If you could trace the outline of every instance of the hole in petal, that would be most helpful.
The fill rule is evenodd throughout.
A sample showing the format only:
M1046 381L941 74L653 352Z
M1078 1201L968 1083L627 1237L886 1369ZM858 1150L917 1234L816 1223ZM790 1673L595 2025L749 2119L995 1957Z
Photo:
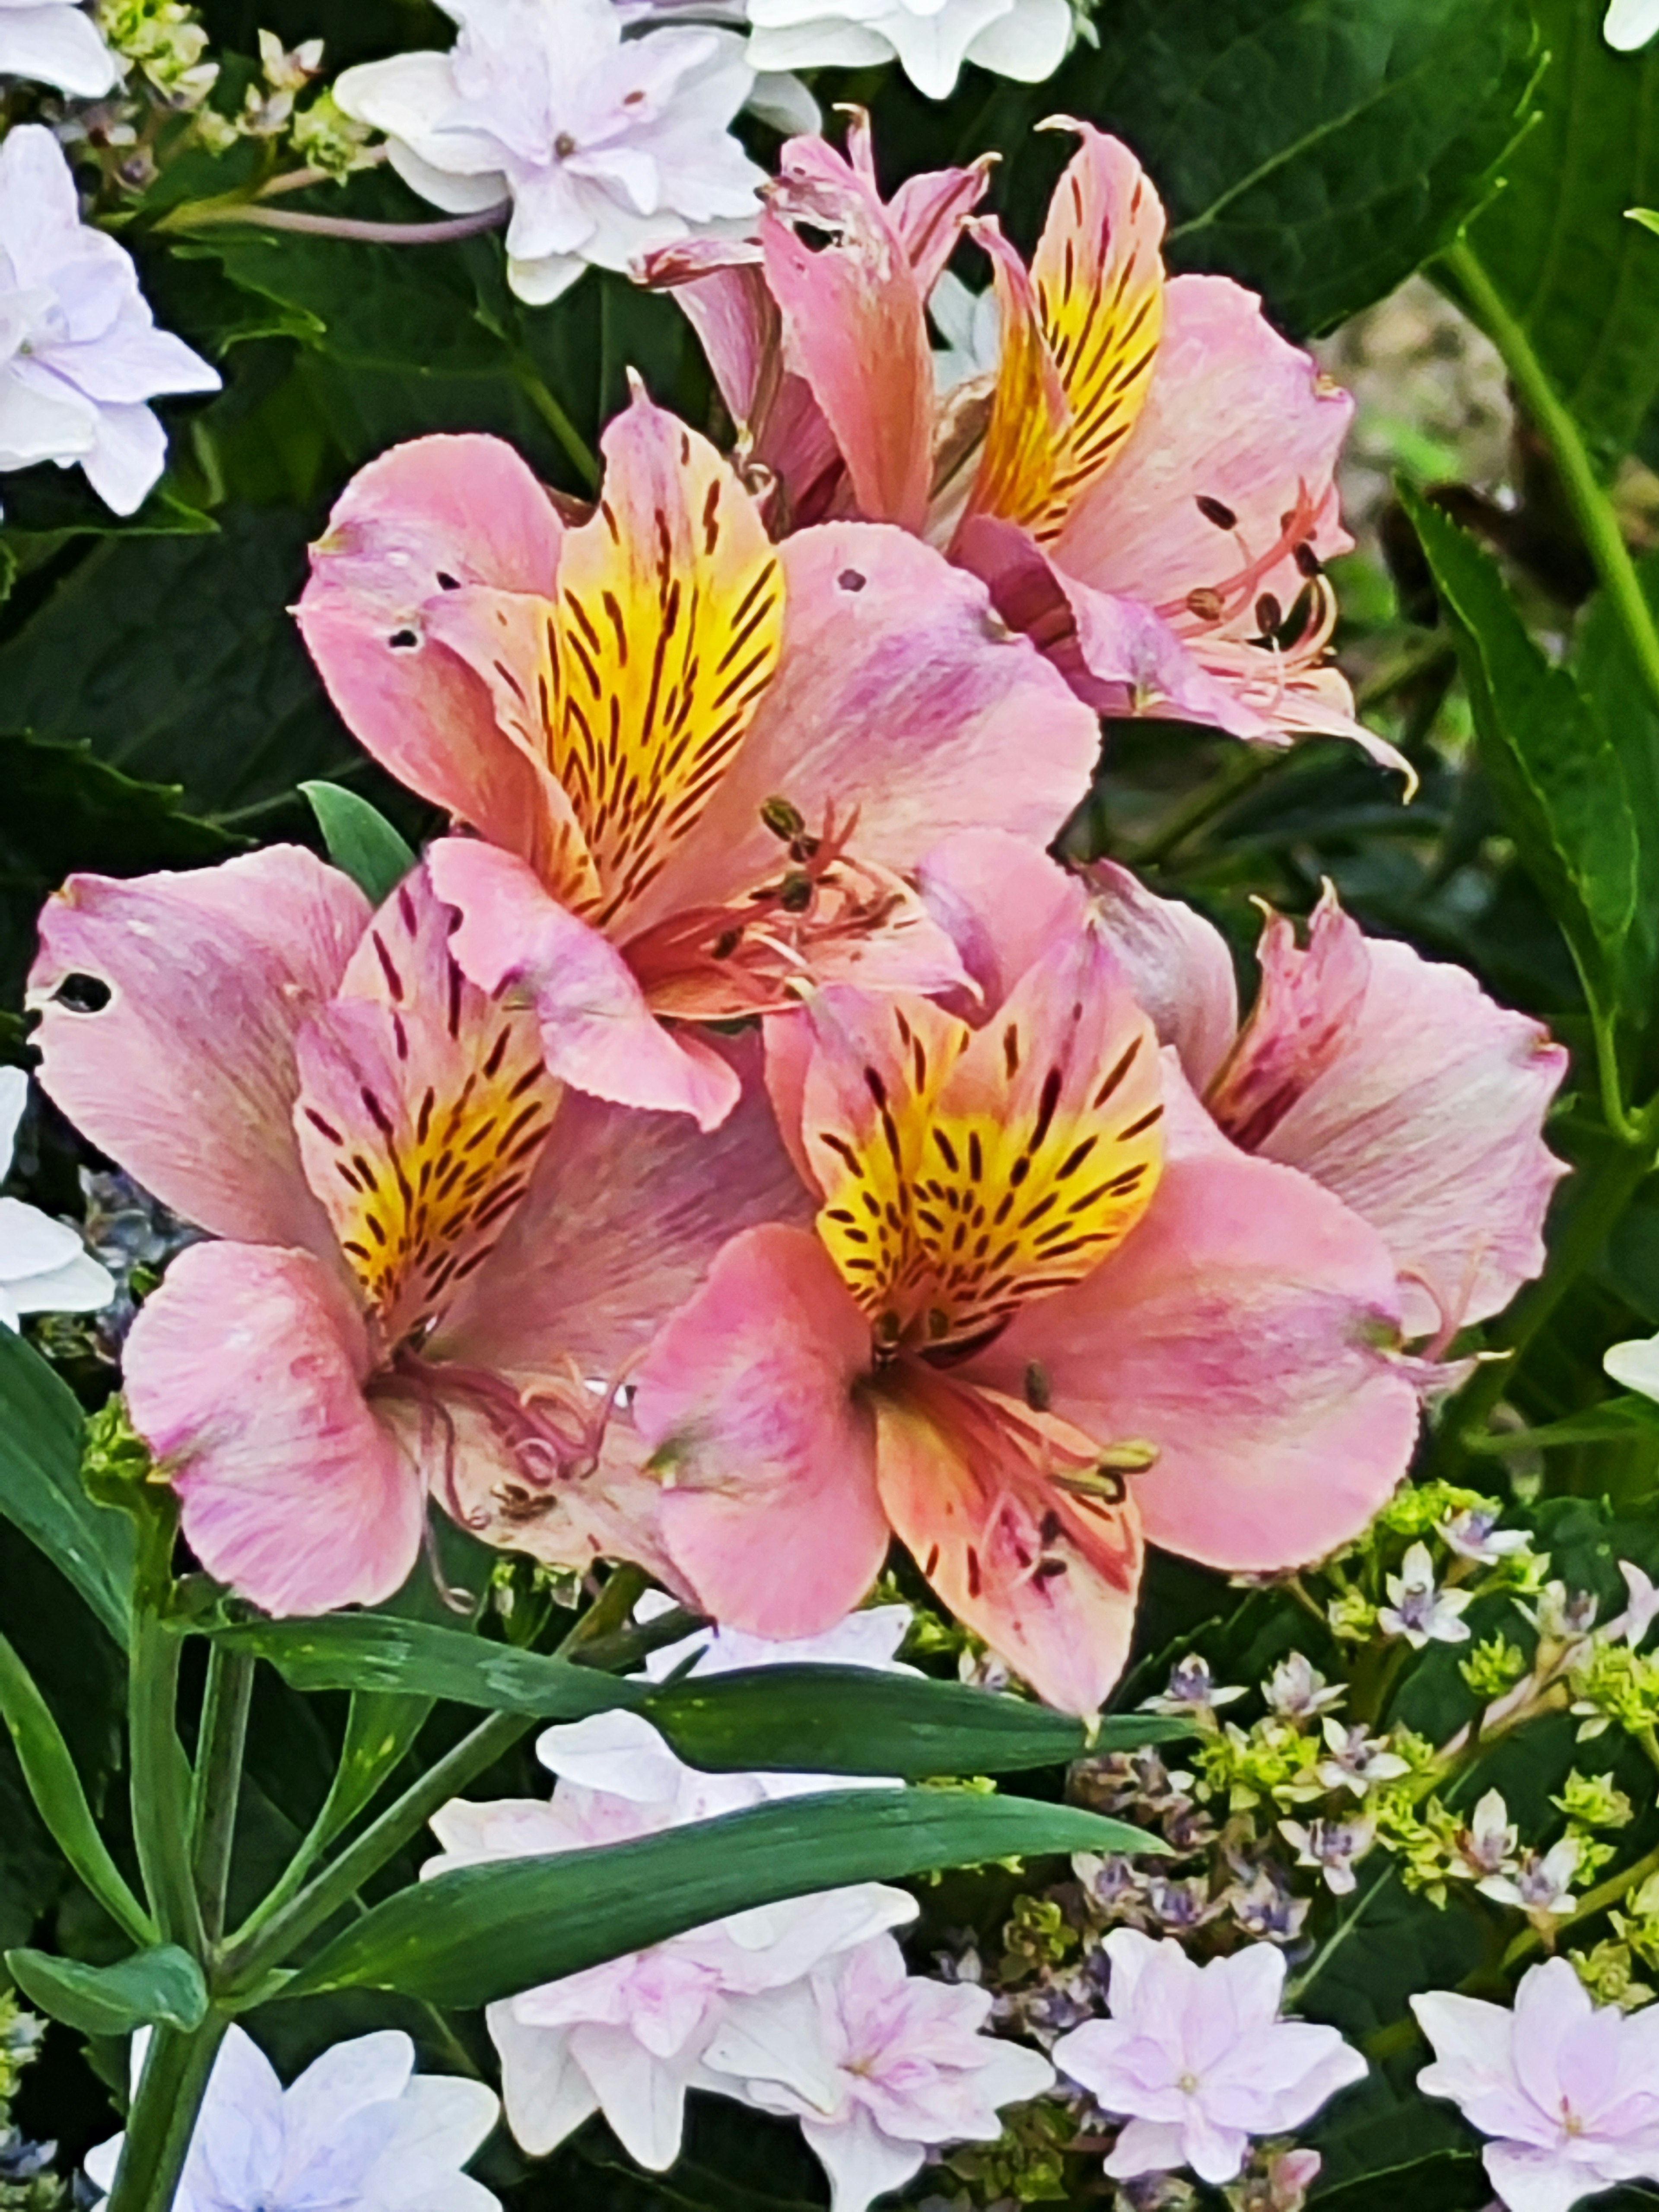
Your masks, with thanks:
M861 573L849 568L841 572L837 579L838 585L842 590L852 592L861 591L865 586L867 580Z
M56 1002L73 1012L92 1014L103 1011L111 1002L112 994L110 986L100 978L79 972L65 976L54 994Z
M416 647L419 641L416 633L411 629L405 628L392 634L388 641L390 646L394 649L404 650Z

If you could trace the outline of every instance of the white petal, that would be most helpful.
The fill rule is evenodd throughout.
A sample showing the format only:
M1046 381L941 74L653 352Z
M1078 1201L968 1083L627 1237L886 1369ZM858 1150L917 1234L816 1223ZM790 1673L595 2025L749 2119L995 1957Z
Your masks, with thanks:
M36 364L21 363L0 368L0 471L23 468L47 459L65 465L80 460L93 451L100 434L96 406L55 380L46 377Z
M548 306L560 297L585 273L588 264L579 256L550 255L537 260L507 259L508 287L521 301L531 307Z
M1123 2129L1105 2163L1105 2172L1117 2179L1132 2179L1142 2174L1178 2168L1185 2162L1185 2146L1182 2129L1174 2124L1132 2119Z
M19 1067L0 1067L0 1180L9 1171L15 1152L16 1135L27 1101L29 1085L26 1073Z
M889 40L872 29L832 16L816 16L807 21L776 27L757 24L750 35L750 60L758 74L818 67L858 68L880 64L893 59L895 50ZM759 0L751 0L751 15Z
M321 2054L295 2079L285 2094L283 2113L288 2165L295 2171L321 2152L343 2119L366 2108L397 2100L409 2083L414 2069L415 2050L410 2036L397 2030L383 2030L339 2043Z
M73 1229L57 1221L33 1206L12 1198L0 1198L0 1279L13 1282L48 1273L65 1266L82 1253L82 1239Z
M1486 2144L1482 2156L1488 2176L1509 2212L1566 2212L1601 2187L1601 2179L1591 2174L1585 2167L1549 2152L1510 2142L1496 2142Z
M1635 52L1648 44L1659 31L1659 0L1611 0L1604 22L1604 35L1608 44L1620 52Z
M572 2032L572 2048L598 2097L606 2119L631 2158L651 2172L665 2172L678 2155L682 2141L687 2082L696 2066L695 2045L670 2061L654 2058L623 2028L583 2025Z
M671 1803L677 1799L690 1771L645 1716L621 1708L590 1716L580 1722L549 1728L536 1740L535 1753L539 1762L562 1780L641 1804Z
M481 2185L465 2177L460 2168L483 2144L500 2117L501 2106L493 2091L481 2081L451 2076L416 2075L410 2081L398 2102L397 2133L365 2178L364 2198L392 2212L476 2212L497 2202Z
M968 50L990 25L1010 12L1015 0L949 0L937 13L924 17L900 6L881 15L878 27L893 44L902 67L913 83L929 98L945 100L953 93Z
M746 106L747 112L787 137L817 135L822 129L823 115L816 99L799 76L788 71L766 71L756 76Z
M5 9L0 15L0 73L44 83L77 98L101 98L120 81L120 67L89 17L77 8L52 4Z
M518 2019L512 1999L490 2005L486 2010L486 2022L501 2059L504 2103L508 2127L520 2147L533 2156L547 2155L599 2108L599 2097L570 2051L571 2029L528 2027Z
M125 2139L124 2131L89 2150L82 2161L85 2173L97 2189L106 2193L112 2187Z
M1043 82L1057 70L1066 56L1073 34L1072 10L1066 0L1018 0L1011 11L978 33L967 46L967 59L987 70L1021 82Z
M863 2107L854 2106L844 2124L834 2125L804 2120L801 2133L822 2163L831 2182L832 2212L866 2212L876 2199L903 2186L923 2166L926 2151L921 2144L896 2142L882 2133Z
M222 388L221 374L180 339L150 325L147 308L140 319L125 319L102 338L91 344L73 344L53 349L47 357L53 370L96 404L130 403L162 395L213 392Z
M1659 1401L1659 1336L1641 1340L1626 1340L1609 1346L1603 1356L1603 1366L1609 1377L1626 1389Z
M822 2010L811 1988L804 1981L768 1994L729 1999L720 2021L704 2054L703 2063L711 2071L749 2082L768 2082L792 2093L789 2108L833 2118L845 2104L847 2084L826 2039Z
M5 1284L9 1302L21 1312L46 1313L90 1312L100 1310L110 1304L116 1294L116 1282L106 1268L89 1254L79 1251L70 1261L54 1270Z
M82 457L81 465L91 487L112 511L123 516L135 513L165 470L167 437L158 418L143 404L101 407L98 412L96 442L92 451Z

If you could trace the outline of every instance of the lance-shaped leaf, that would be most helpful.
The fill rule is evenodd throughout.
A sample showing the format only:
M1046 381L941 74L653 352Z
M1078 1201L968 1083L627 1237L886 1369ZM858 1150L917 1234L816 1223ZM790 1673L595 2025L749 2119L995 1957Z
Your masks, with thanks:
M131 1525L124 1515L94 1503L80 1482L84 1422L74 1395L40 1357L15 1333L0 1327L0 1510L58 1567L116 1640L125 1647L130 1634L134 1540Z
M167 2025L189 2033L200 2026L208 2011L208 1994L200 1967L186 1951L170 1944L143 1951L110 1967L95 1967L26 1948L8 1951L5 1963L25 1995L44 2012L88 2036L122 2035L144 2025Z
M393 1990L447 2007L473 2008L663 1942L672 1936L752 1907L866 1881L891 1881L1006 1856L1074 1852L1163 1852L1167 1846L1127 1825L1065 1806L949 1790L829 1792L764 1805L623 1844L457 1869L402 1891L359 1920L283 1987L284 1996L362 1986Z
M149 1942L155 1929L112 1859L97 1828L67 1743L41 1693L9 1640L0 1635L0 1709L34 1803L71 1867L95 1899L134 1942Z
M343 787L318 779L300 785L317 818L332 864L348 875L378 908L416 865L416 855L398 830L367 800Z
M1569 671L1551 663L1532 639L1495 562L1463 530L1407 485L1400 492L1419 538L1455 641L1475 719L1482 759L1521 856L1572 947L1588 988L1609 1011L1621 1001L1644 1007L1646 975L1632 974L1627 945L1637 906L1638 854L1628 784L1622 762Z
M270 1660L296 1688L414 1692L495 1710L566 1722L624 1705L644 1712L686 1762L712 1771L782 1771L920 1778L1016 1771L1069 1761L1090 1751L1119 1750L1189 1734L1182 1723L1141 1714L1108 1717L1092 1735L1078 1721L1014 1698L912 1675L814 1664L763 1668L653 1686L435 1626L363 1613L295 1621L259 1621L218 1632L219 1638Z

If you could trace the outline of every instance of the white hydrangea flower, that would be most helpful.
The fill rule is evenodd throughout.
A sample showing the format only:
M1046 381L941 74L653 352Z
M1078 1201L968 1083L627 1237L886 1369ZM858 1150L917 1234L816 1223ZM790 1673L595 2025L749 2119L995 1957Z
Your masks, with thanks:
M1603 1355L1603 1368L1611 1379L1626 1389L1659 1401L1659 1335L1646 1339L1625 1340L1609 1346Z
M130 256L112 238L82 222L73 176L56 137L40 125L15 127L0 144L0 471L46 462L81 466L96 494L118 515L134 513L166 466L166 433L146 402L159 394L216 392L220 375L179 338L155 328Z
M1042 82L1057 70L1071 42L1073 25L1069 0L750 0L750 59L757 70L786 70L821 66L862 68L896 58L911 82L929 98L945 99L953 92L964 62L1024 82Z
M97 99L111 92L120 80L120 64L108 49L92 17L72 0L0 0L0 75L43 83L75 98Z
M379 2031L332 2046L286 2088L252 2039L233 2025L216 2061L174 2201L173 2212L501 2212L497 2197L461 2170L496 2124L500 2106L493 2092L476 2080L415 2074L413 2042L401 2031ZM125 2138L118 2135L87 2155L86 2173L101 2192L112 2187ZM149 2030L134 2037L132 2077L136 2088Z
M561 295L590 265L625 272L642 254L694 235L752 223L764 177L728 129L756 82L739 33L711 27L677 26L627 37L625 15L610 0L443 0L460 33L449 52L412 52L345 70L333 89L344 114L386 135L392 166L422 197L457 216L512 202L507 241L511 286L527 304L544 305Z
M1426 1546L1419 1542L1410 1547L1402 1561L1401 1573L1384 1577L1389 1603L1377 1611L1378 1624L1389 1634L1403 1636L1413 1648L1421 1650L1431 1642L1456 1643L1468 1640L1471 1631L1461 1617L1472 1600L1469 1592L1440 1589L1436 1583L1431 1559Z
M1635 52L1647 46L1659 32L1659 0L1611 0L1604 21L1604 35L1607 43L1620 52Z
M94 1311L111 1303L117 1285L107 1270L84 1249L80 1237L73 1228L15 1199L0 1197L0 1327L16 1330L25 1312ZM0 1182L9 1170L18 1127L27 1102L27 1078L21 1069L0 1068Z

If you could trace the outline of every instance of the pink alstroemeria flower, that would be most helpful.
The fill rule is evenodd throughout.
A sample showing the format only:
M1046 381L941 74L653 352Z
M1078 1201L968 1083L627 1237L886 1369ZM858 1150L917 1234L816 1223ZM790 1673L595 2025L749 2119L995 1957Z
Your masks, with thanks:
M770 1636L807 1635L858 1601L896 1532L948 1605L1056 1706L1092 1712L1127 1653L1145 1538L1219 1568L1262 1571L1316 1558L1361 1529L1405 1472L1418 1423L1413 1384L1390 1352L1401 1323L1393 1261L1377 1233L1307 1176L1237 1151L1197 1105L1132 990L1081 884L988 831L952 841L921 872L925 896L953 935L981 996L958 1012L921 999L831 986L769 1034L768 1078L785 1136L817 1201L817 1231L772 1224L735 1236L639 1369L634 1417L665 1483L662 1535L684 1578L720 1620Z
M573 529L512 450L493 439L434 437L397 448L362 471L336 508L299 611L305 638L344 720L381 763L476 835L442 839L428 857L434 888L461 913L454 955L473 983L534 1000L550 1072L595 1096L720 1122L738 1097L732 1068L691 1024L778 1011L805 981L850 978L929 992L962 980L950 943L927 920L902 873L942 830L994 821L1042 848L1085 790L1098 748L1096 724L1038 653L994 617L983 587L900 532L849 521L771 545L753 498L709 444L639 395L604 435L607 470L597 513Z
M575 1565L612 1552L667 1571L652 1531L654 1486L637 1476L606 1417L626 1364L694 1285L738 1212L764 1220L796 1201L757 1080L719 1136L699 1139L685 1121L568 1097L544 1069L533 1014L465 981L448 950L453 916L417 869L375 915L349 879L297 848L279 846L198 872L124 881L77 875L45 908L29 1002L41 1011L42 1085L79 1127L160 1198L215 1238L184 1250L139 1315L126 1346L125 1385L131 1418L180 1494L184 1531L207 1570L275 1613L382 1601L404 1582L421 1551L429 1487L453 1516L489 1540ZM730 1059L734 1084L758 1054L739 1044Z
M1555 1184L1567 1169L1543 1144L1542 1125L1568 1066L1567 1052L1533 1018L1496 1005L1462 967L1427 961L1404 943L1366 938L1328 888L1310 921L1305 949L1287 920L1270 915L1258 948L1261 981L1255 1006L1241 1028L1232 961L1221 934L1188 906L1151 895L1127 869L1104 862L1086 872L1104 916L1108 934L1164 1044L1176 1048L1187 1078L1226 1135L1243 1150L1300 1170L1340 1197L1380 1233L1395 1257L1407 1336L1447 1342L1457 1328L1495 1316L1545 1265L1542 1227Z
M781 522L850 512L921 532L984 578L1004 618L1037 641L1088 703L1107 715L1152 714L1213 724L1240 738L1280 744L1310 732L1342 735L1410 775L1400 756L1356 722L1349 688L1327 657L1336 610L1322 562L1347 547L1333 478L1352 403L1267 324L1258 298L1224 277L1164 275L1164 209L1130 150L1089 125L1055 118L1082 141L1056 189L1029 270L992 219L971 214L987 183L985 165L915 177L884 203L877 185L867 118L854 117L845 158L818 137L789 142L752 246L702 241L647 257L649 281L677 289L751 454L781 481ZM964 232L990 256L1002 338L997 370L939 394L926 315L928 299Z

